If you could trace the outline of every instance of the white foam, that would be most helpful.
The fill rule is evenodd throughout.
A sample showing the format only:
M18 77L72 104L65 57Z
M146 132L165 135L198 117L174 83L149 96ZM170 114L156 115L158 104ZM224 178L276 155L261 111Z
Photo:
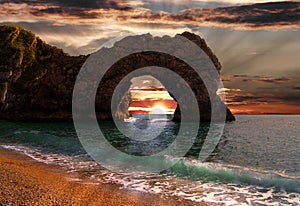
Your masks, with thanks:
M150 175L129 173L113 173L99 166L96 162L80 157L49 153L45 153L37 148L33 148L17 145L0 145L1 147L24 153L26 155L40 162L51 164L59 165L71 172L79 172L88 175L87 177L91 179L91 182L77 178L69 178L69 181L79 182L83 184L116 183L120 185L120 187L124 189L137 191L154 194L158 194L164 197L168 197L175 196L196 202L200 202L202 201L214 203L222 203L227 206L244 205L254 205L258 204L269 205L292 205L299 206L300 198L300 194L281 192L277 193L272 189L270 189L266 192L260 192L259 189L264 189L253 186L247 186L241 187L237 185L233 184L203 183L199 181L194 182L178 178L164 174L156 174ZM223 168L218 164L214 164L206 163L201 165L210 168ZM275 195L280 196L282 201L280 202L274 197Z

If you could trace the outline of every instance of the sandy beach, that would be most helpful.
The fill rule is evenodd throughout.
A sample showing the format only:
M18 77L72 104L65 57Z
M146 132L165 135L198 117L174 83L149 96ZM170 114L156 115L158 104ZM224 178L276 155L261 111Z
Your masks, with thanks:
M36 161L20 153L1 148L0 151L0 205L213 205L202 202L203 203L196 203L189 201L172 198L166 199L158 196L120 189L118 185L110 184L95 185L69 181L71 179L76 179L76 175L68 173L58 166L44 164Z

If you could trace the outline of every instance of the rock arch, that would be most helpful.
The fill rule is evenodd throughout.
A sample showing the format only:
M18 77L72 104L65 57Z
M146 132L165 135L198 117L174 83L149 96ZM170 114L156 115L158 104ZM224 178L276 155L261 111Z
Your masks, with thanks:
M194 93L198 102L201 120L202 121L211 121L211 111L210 98L211 98L221 106L219 107L225 107L224 103L220 101L220 99L216 94L218 87L217 80L214 84L215 92L215 97L210 97L207 90L202 80L199 76L188 64L174 56L164 53L149 51L133 53L125 57L114 63L104 75L99 85L96 97L96 102L95 106L98 120L112 120L112 114L119 118L123 118L128 115L127 111L130 101L130 97L128 93L130 82L122 85L124 95L119 97L120 106L118 111L114 115L111 111L111 101L114 90L120 81L126 76L132 72L140 68L152 66L157 66L170 69L178 74L187 82ZM219 72L221 68L221 65L216 57L203 39L196 35L191 33L186 32L180 35L197 44L210 58ZM180 111L180 104L174 114L174 121L180 121L181 116ZM160 73L153 69L146 74L159 79ZM227 107L227 120L234 120L234 117ZM150 34L138 36L135 38L153 38ZM176 100L171 92L168 93ZM187 96L182 96L182 98L190 98ZM168 91L168 85L164 85ZM125 41L130 41L130 39Z
M1 43L0 54L0 119L23 121L61 121L72 120L72 93L77 76L84 63L89 60L90 55L84 56L71 56L63 52L62 50L47 44L30 32L19 27L9 26L0 26L1 33L0 37ZM165 67L176 71L190 85L197 97L201 114L201 120L206 121L211 120L209 99L207 92L203 83L184 62L174 57L163 53L147 52L142 52L138 53L134 53L116 62L107 73L100 84L103 90L99 90L96 96L96 105L97 115L99 120L112 120L110 108L111 95L122 77L134 69L152 65ZM197 35L185 32L180 35L190 40L200 47L210 58L219 72L221 68L221 65L216 57L206 44L204 40ZM153 40L163 40L158 42L163 42L171 44L173 38L167 36L161 37L154 37L149 34L138 36L130 37L126 38L133 47L144 39ZM119 114L113 114L121 116L126 114L126 102L130 101L130 96L126 95L121 102ZM113 47L105 50L109 51L122 49L122 40ZM178 107L176 111L174 120L180 121L180 108ZM215 94L213 98L221 107L226 107ZM227 120L234 120L234 117L227 108ZM82 92L87 92L88 88L83 88ZM154 77L156 76L155 71L152 71ZM177 49L179 53L184 51ZM217 91L217 83L214 90ZM100 59L106 58L99 56ZM107 55L113 55L112 52Z

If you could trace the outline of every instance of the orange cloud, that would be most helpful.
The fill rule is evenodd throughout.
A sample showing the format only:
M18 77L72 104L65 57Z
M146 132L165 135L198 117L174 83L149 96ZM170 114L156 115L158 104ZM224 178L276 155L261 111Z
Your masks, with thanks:
M294 2L282 2L218 8L194 9L183 10L177 13L155 12L145 8L131 8L123 2L103 1L97 0L88 2L83 0L78 1L58 0L38 0L33 2L28 0L22 1L13 0L9 2L5 1L0 2L0 24L16 24L33 31L48 43L58 46L75 55L90 53L98 49L96 46L102 45L97 41L113 38L129 32L140 33L150 32L156 35L162 35L167 34L171 36L184 31L192 31L192 27L214 27L240 29L246 30L269 29L267 30L300 28L300 3ZM141 1L136 3L142 6Z
M234 114L300 114L300 99L298 98L300 94L297 86L290 86L295 84L292 82L299 82L299 79L294 78L278 77L266 77L242 75L235 75L231 76L222 77L227 80L224 83L226 87L230 87L235 86L235 88L225 88L219 90L219 94L220 93L226 96L226 104L231 110ZM236 88L237 86L240 88Z
M174 100L138 100L140 101L134 100L136 101L132 101L128 110L130 114L137 113L143 113L147 114L151 112L153 109L159 105L159 106L164 108L165 112L165 113L172 114L173 114L177 106L177 102Z
M212 26L223 27L230 27L238 29L256 29L267 28L271 29L288 28L300 28L300 3L296 2L278 2L229 7L217 8L195 9L186 9L179 13L173 14L162 12L156 13L144 8L133 8L125 7L120 4L104 1L100 4L95 3L87 6L83 2L75 4L66 3L74 1L62 1L64 3L59 3L60 1L50 1L46 4L41 2L34 4L24 1L25 3L0 3L0 15L5 19L10 21L33 20L50 19L61 22L94 25L99 25L99 23L107 23L111 21L115 23L151 23L175 25Z
M283 102L279 103L269 103L265 104L249 105L249 104L234 106L236 105L228 105L229 109L235 114L300 114L300 106L298 105L289 105L285 103L287 102Z

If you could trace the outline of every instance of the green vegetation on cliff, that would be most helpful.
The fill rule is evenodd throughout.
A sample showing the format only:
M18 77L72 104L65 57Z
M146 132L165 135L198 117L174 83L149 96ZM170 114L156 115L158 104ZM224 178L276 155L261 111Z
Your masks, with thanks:
M85 60L86 56L73 57L63 52L62 50L47 44L34 34L18 26L0 26L0 113L9 113L13 112L17 113L26 112L60 111L68 108L69 111L73 86L78 72Z
M23 29L23 28L16 26L1 26L0 29L0 38L1 42L6 43L6 50L12 50L9 52L13 52L13 53L17 52L21 54L23 56L22 61L24 61L28 64L30 64L35 61L36 55L36 49L37 37L31 32Z

